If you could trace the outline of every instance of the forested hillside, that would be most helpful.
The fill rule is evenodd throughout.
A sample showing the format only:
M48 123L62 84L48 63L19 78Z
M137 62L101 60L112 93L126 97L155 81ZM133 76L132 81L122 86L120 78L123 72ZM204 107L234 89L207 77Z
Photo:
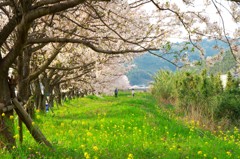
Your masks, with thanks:
M164 70L168 70L175 71L177 67L163 59L147 53L146 53L141 56L135 58L133 62L135 66L131 71L129 71L127 75L129 79L131 85L148 85L152 80L152 76L158 71L162 69ZM190 69L194 70L202 70L205 66L205 61L200 60L199 50L193 49L193 46L189 44L183 43L177 43L172 46L170 51L168 52L179 52L179 54L188 54L188 57L190 61L202 61L200 65ZM232 56L229 52L226 52L222 61L218 62L214 65L213 66L208 68L210 73L215 73L219 72L221 73L225 73L235 66L235 62ZM219 51L213 48L216 44L221 45L226 51L229 47L224 43L219 41L215 41L203 40L200 45L204 48L205 52L205 57L212 56L216 55ZM161 55L165 58L172 61L176 57L176 53L172 54L168 54L164 55L163 53L159 52L156 53L160 55Z
M224 74L225 74L230 70L236 65L236 62L233 57L232 54L231 54L228 52L226 52L224 58L223 56L223 60L214 64L214 66L209 69L209 73L215 74L219 72L219 73Z
M128 71L128 77L131 85L146 85L152 80L152 76L159 70L162 69L171 70L175 70L176 68L175 66L171 64L164 60L152 55L146 53L141 56L137 57L133 62L135 66L129 73Z

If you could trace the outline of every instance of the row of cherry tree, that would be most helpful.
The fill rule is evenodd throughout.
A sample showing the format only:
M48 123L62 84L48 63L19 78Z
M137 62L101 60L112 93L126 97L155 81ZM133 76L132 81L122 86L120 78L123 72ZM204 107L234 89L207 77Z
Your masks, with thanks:
M33 114L35 108L45 111L45 105L46 95L49 95L49 102L52 103L55 97L60 104L61 98L61 90L71 90L70 96L79 93L100 92L108 87L111 82L122 75L129 69L124 63L132 59L136 53L159 49L168 51L165 46L172 35L177 36L181 31L182 27L188 40L203 53L204 51L198 46L193 43L203 37L213 38L222 40L229 44L232 53L237 61L239 61L239 56L237 50L236 40L239 36L239 29L235 34L236 38L232 37L230 39L224 27L224 21L222 21L223 26L221 27L213 21L209 20L208 15L204 14L204 10L192 11L181 10L175 3L171 3L167 1L141 0L133 0L131 1L123 0L22 0L0 0L0 65L0 113L2 114L5 107L11 104L12 99L16 97L14 90L17 86L17 97L25 106L30 115ZM13 114L13 110L4 112L0 119L0 145L9 149L16 143L13 137L14 129L13 131L14 123L10 118ZM231 14L237 24L239 21L239 2L228 3L232 6L226 8L233 12ZM205 5L214 5L219 16L222 17L218 5L218 1L207 1ZM184 0L182 5L194 7L192 1ZM144 6L149 4L156 9L149 10L145 9ZM10 67L13 71L9 78L9 71ZM203 27L197 26L204 23ZM44 92L41 91L44 85Z

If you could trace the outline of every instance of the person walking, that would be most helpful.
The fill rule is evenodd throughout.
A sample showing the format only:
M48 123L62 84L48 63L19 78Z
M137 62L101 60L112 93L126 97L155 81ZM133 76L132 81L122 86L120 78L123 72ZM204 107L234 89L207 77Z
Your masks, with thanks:
M136 96L135 95L135 92L133 87L132 89L132 97Z
M118 91L117 87L114 91L115 96L117 99L118 95Z

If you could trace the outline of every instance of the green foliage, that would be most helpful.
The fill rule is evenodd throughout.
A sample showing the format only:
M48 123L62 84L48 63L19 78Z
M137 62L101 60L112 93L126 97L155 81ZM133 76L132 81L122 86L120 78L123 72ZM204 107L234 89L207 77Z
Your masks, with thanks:
M164 100L170 102L174 102L177 95L176 88L176 83L178 75L173 73L169 71L164 71L162 70L157 73L158 74L154 77L153 90L152 88L152 93L155 97L156 98L160 98L158 99L162 101Z
M213 86L216 92L214 93L219 94L223 92L223 87L222 82L220 78L220 74L218 74L214 76L212 74L211 77L213 82Z
M209 118L213 116L213 112L216 106L212 106L213 103L217 104L217 98L216 100L217 92L218 92L214 86L214 80L213 76L209 77L208 78L207 73L204 69L201 75L187 72L185 76L184 75L180 81L181 84L177 87L178 97L178 106L184 111L188 114L193 114L196 112L201 115L204 116L209 117Z
M216 112L215 111L217 119L225 118L229 119L232 123L239 124L238 122L240 121L240 89L238 88L233 88L235 89L228 90L224 92L221 96L221 102Z
M53 151L43 145L35 142L25 128L23 145L18 144L13 150L12 154L4 150L0 150L1 158L8 159L16 158L20 159L33 158L41 159L45 158L58 159L66 158L79 159L95 158L104 159L134 159L164 158L168 159L177 158L194 158L198 159L207 158L216 158L220 159L233 158L237 158L240 156L239 141L239 131L236 127L233 132L225 133L217 131L215 135L207 131L202 130L198 127L199 123L195 121L191 121L191 123L185 123L174 116L170 109L166 110L161 109L156 103L152 96L148 94L136 92L136 96L132 98L130 92L119 92L119 98L107 96L100 98L84 98L71 100L71 101L58 109L55 108L55 117L50 114L37 114L35 122L39 127L47 138L55 146ZM18 139L17 134L14 138Z
M237 83L233 78L232 74L229 72L228 71L227 78L226 90L231 90L235 88L236 88L237 84Z
M224 92L222 85L219 74L214 76L215 75L207 75L207 71L203 70L201 74L190 72L184 72L174 73L166 71L161 71L156 75L152 93L155 97L161 101L168 101L170 97L170 99L175 99L176 103L174 103L181 112L188 116L192 116L197 115L208 120L215 121L213 120L225 119L230 120L230 123L237 123L239 120L240 112L240 98L239 94L240 90L238 86L240 82L233 79L230 73L228 75L228 80L226 89Z

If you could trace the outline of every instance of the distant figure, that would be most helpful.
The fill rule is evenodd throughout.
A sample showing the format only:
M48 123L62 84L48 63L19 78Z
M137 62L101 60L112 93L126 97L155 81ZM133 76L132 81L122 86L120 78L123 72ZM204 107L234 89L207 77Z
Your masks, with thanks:
M118 91L117 87L114 91L115 95L115 97L118 97Z
M49 112L49 105L50 104L46 103L46 112Z
M132 96L133 98L135 94L134 89L133 87L132 89Z

